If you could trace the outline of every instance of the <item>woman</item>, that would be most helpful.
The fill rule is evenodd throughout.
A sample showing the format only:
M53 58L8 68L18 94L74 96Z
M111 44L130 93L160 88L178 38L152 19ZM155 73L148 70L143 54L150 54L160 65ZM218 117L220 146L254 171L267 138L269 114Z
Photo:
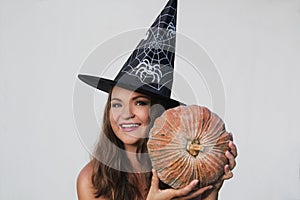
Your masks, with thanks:
M202 195L202 199L210 200L218 198L218 192L221 187L223 180L231 178L232 174L230 170L234 168L237 154L235 145L230 141L229 146L232 152L226 152L226 156L229 161L229 165L224 166L225 173L221 180L213 186L211 185L203 188L197 189L197 180L192 181L189 185L181 189L160 189L159 184L159 180L155 171L140 173L133 172L140 172L149 167L150 163L149 159L138 155L147 152L146 144L148 131L155 118L161 114L154 109L158 107L152 105L159 103L164 106L163 101L158 102L149 96L142 93L132 91L118 86L114 86L109 95L104 114L103 121L103 128L95 154L97 158L92 159L82 170L79 175L77 184L78 200L88 200L99 199L112 200L110 199L123 200L143 199L152 200L187 199L193 199ZM110 161L109 166L102 163L104 161Z
M233 177L231 171L235 166L236 148L232 142L229 143L230 151L225 153L230 163L224 167L225 174L217 184L198 189L197 186L197 180L192 181L188 186L178 190L167 188L159 182L156 172L151 170L151 163L147 154L147 135L155 119L166 109L178 106L180 103L176 100L170 98L174 74L174 67L176 32L177 0L169 0L167 4L156 19L149 30L120 70L114 80L86 75L79 75L79 79L93 87L105 92L109 93L108 100L106 104L103 120L102 132L92 160L83 168L79 175L77 185L78 196L79 200L87 200L102 199L109 200L139 200L143 199L150 200L189 199L197 198L202 196L202 199L210 200L218 198L218 192L221 187L223 180Z

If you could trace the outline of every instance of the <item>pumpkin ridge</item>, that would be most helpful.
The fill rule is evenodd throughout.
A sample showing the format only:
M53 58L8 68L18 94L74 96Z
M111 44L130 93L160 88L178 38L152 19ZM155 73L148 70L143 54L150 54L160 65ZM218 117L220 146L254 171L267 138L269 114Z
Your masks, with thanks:
M189 169L189 165L184 165L186 166L181 167L178 165L171 169L169 167L170 174L169 172L169 176L167 175L164 180L165 183L168 184L172 185L176 187L178 187L175 185L180 185L180 184L182 177L187 177L187 174L190 174ZM175 162L173 163L176 164L181 162L185 162L186 159L182 159ZM178 177L174 177L174 172L179 172L177 176ZM170 182L166 180L168 180L173 180Z
M179 165L176 166L176 163L179 163L185 160L185 158L183 157L177 157L176 159L172 161L167 164L165 164L165 168L168 168L168 173L166 173L165 178L166 179L168 179L169 176L173 177L174 172L175 172L179 169L177 168L181 168L181 166ZM184 173L184 169L183 171L182 169L180 173Z

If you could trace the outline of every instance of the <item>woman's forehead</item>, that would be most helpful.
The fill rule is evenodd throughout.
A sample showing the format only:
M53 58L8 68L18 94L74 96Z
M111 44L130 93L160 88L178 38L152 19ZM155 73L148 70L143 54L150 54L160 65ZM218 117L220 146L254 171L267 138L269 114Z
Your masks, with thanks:
M128 98L143 97L151 99L150 98L150 97L144 94L130 90L120 87L116 86L114 88L113 86L112 93L112 99L117 97L118 98L122 97L123 98Z

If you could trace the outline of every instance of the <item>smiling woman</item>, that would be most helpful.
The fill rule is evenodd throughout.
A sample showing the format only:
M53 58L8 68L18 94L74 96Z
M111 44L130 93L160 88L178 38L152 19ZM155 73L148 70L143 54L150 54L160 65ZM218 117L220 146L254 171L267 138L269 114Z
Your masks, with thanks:
M116 135L124 144L124 149L127 151L136 152L136 145L140 139L145 137L146 130L149 124L150 98L148 96L119 87L114 87L112 91L111 100L111 107L109 115L110 123L113 131Z
M94 154L97 155L81 172L78 179L78 195L79 199L92 199L100 197L106 199L136 199L145 199L150 186L151 178L151 169L150 160L145 157L139 157L137 153L147 153L146 144L147 141L146 136L147 130L150 123L150 116L151 98L146 95L115 86L109 94L104 114L102 132ZM127 172L134 172L149 171L145 173L128 173ZM102 163L109 163L110 167Z
M159 199L164 200L168 200L174 197L180 197L189 199L204 194L208 194L207 198L201 199L217 199L217 195L223 179L230 178L231 170L235 164L234 156L236 156L236 149L234 143L229 144L232 154L225 154L229 161L229 165L224 165L225 174L215 186L215 190L211 190L210 193L204 193L213 187L211 185L195 190L198 186L198 181L193 181L187 186L178 190L173 189L161 190L167 186L160 182L155 171L153 171L153 177L151 171L151 162L147 154L148 151L147 146L149 130L153 125L155 119L159 117L165 109L163 105L167 106L167 101L159 100L147 95L120 87L114 86L109 94L104 113L103 120L103 126L97 146L94 153L94 157L82 170L78 178L77 186L78 196L79 200L83 200L104 199L108 200L112 199L119 200L143 199L154 200Z
M123 66L114 80L79 74L79 79L93 87L105 92L109 93L103 117L102 129L92 159L82 170L79 175L77 185L78 196L79 200L105 199L110 200L139 200L143 199L152 200L191 199L199 198L207 200L213 200L217 199L219 190L224 180L232 177L230 170L234 168L235 164L236 149L234 143L229 143L229 150L225 155L229 162L224 167L224 176L213 186L209 185L199 189L199 180L193 180L188 184L182 188L174 189L162 184L159 180L155 171L151 171L152 167L148 152L147 146L149 130L151 129L156 119L167 109L179 106L180 102L171 98L171 91L172 87L174 70L177 2L176 0L169 0L166 6L150 28L147 33L147 37L142 40Z

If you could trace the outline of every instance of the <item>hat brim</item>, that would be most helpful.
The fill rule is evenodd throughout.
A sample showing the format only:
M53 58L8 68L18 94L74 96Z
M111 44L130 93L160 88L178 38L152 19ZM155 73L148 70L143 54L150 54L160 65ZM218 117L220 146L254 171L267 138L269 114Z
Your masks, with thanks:
M166 102L168 108L175 107L181 105L186 105L183 103L178 101L171 98L166 98L168 97L158 95L143 89L144 88L137 88L129 84L125 83L120 84L113 80L87 75L79 74L78 77L80 80L89 85L104 92L109 93L113 87L117 85L118 86L127 89L137 92L147 95L156 99L162 100Z

